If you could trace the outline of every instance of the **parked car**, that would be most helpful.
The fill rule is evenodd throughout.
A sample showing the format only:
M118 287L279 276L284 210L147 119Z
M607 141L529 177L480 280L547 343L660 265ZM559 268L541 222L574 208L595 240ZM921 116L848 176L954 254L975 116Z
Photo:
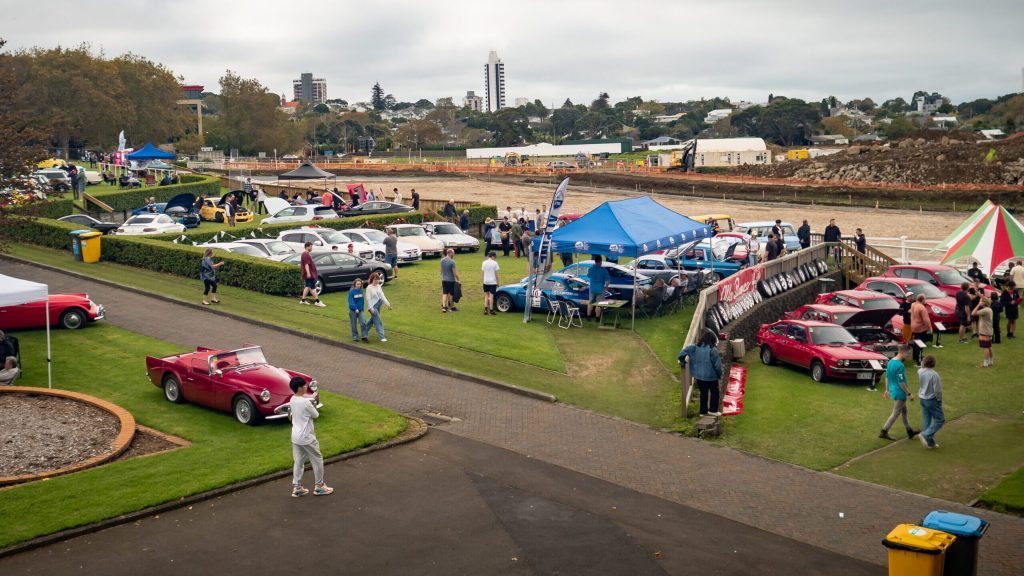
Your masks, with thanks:
M364 216L382 214L397 214L411 212L414 210L411 206L385 201L375 200L362 203L339 212L339 216L346 217Z
M199 214L202 220L222 223L226 221L225 211L224 207L231 195L236 195L241 191L232 191L224 194L218 201L211 198L204 199L202 207L200 209ZM252 222L254 218L253 214L239 205L235 217L235 223L245 223Z
M70 190L71 180L67 172L59 168L36 170L32 175L44 178L49 185L54 191L61 192Z
M316 282L316 289L318 293L328 291L347 289L358 279L367 280L372 272L379 272L384 278L385 282L393 278L394 274L392 267L384 262L371 259L363 259L348 253L320 250L311 254L319 276ZM278 261L296 266L300 265L301 254L296 254L281 258Z
M349 253L368 260L375 259L375 249L372 245L357 241L342 232L329 228L310 226L287 230L279 233L278 239L298 253L303 251L306 242L312 242L315 250L323 248L328 250L336 246L338 252ZM381 252L381 261L383 258L383 252Z
M195 213L194 208L196 197L190 193L184 193L172 197L168 202L148 204L144 206L134 209L131 214L134 216L145 214L166 214L170 216L180 223L184 225L186 229L198 227L201 223L201 219L199 215Z
M439 239L431 238L423 227L417 224L392 224L387 228L394 229L398 238L403 242L417 246L420 250L423 257L431 256L442 257L445 250L445 244Z
M577 168L576 164L564 161L552 161L547 163L547 168L554 170L574 170Z
M726 214L718 213L716 214L710 214L690 216L691 219L705 224L711 226L716 235L728 232L732 232L736 229L736 224L731 216Z
M277 239L265 239L244 239L236 240L235 243L249 245L261 251L265 257L270 257L284 255L289 255L298 252L289 245Z
M233 253L265 259L270 257L265 252L256 247L246 244L238 242L213 242L199 245L205 248L212 248L216 250L222 250Z
M86 293L71 293L69 294L50 294L49 299L49 311L50 325L71 329L77 329L95 321L102 320L105 315L104 306L93 302ZM30 329L40 329L46 327L47 300L40 300L33 302L10 306L0 307L0 329L7 330Z
M893 328L893 319L900 318L898 314L894 316L891 310L886 309L864 310L846 305L807 304L787 313L785 318L801 320L815 320L839 325L845 328L861 343L862 347L882 354L889 358L895 356L899 344L902 340L902 334Z
M111 234L119 228L119 224L100 221L86 214L71 214L60 218L57 220L74 223L78 225L91 228L104 234Z
M875 383L884 371L888 359L882 354L863 348L855 337L844 328L834 324L812 320L782 320L774 323L762 325L757 335L757 341L760 348L760 358L764 364L770 365L778 361L809 369L812 379L818 383L830 378L863 380Z
M148 377L155 386L162 389L166 400L175 403L188 402L233 414L238 423L254 425L263 420L288 419L290 410L289 402L292 394L288 384L292 378L299 377L308 382L313 401L319 410L322 406L318 393L318 382L306 374L269 365L260 346L249 346L234 350L228 350L199 347L193 352L159 358L149 356L145 359Z
M458 226L448 222L423 222L422 226L430 237L443 243L445 249L450 248L460 251L464 251L475 252L479 250L480 246L479 240L461 231Z
M676 249L670 250L664 254L668 257L678 259L684 269L691 270L705 270L709 272L708 279L709 283L715 283L739 271L746 264L730 259L736 248L724 241L717 241L713 243L708 238Z
M814 303L821 304L827 304L844 305L866 310L882 309L891 310L893 315L899 314L899 305L893 298L880 293L863 290L843 290L834 292L819 294Z
M661 254L647 254L629 262L625 266L631 269L639 268L641 274L655 280L660 278L668 284L678 276L688 292L693 290L688 288L692 282L696 286L701 286L709 282L710 272L702 270L686 270L678 259Z
M374 257L379 260L384 260L385 248L383 241L387 235L382 231L370 228L354 228L344 230L343 233L354 241L362 242L373 246L374 250ZM422 254L418 246L399 239L397 246L399 263L412 263L422 260Z
M306 205L288 206L272 213L273 215L265 217L261 222L264 225L279 224L293 222L305 222L329 219L336 219L339 217L333 208L319 204L308 204ZM278 198L274 199L268 198L268 202L271 200L284 201Z
M114 233L118 235L137 235L171 233L182 233L186 227L167 214L142 214L144 215L134 216L125 221Z
M926 307L929 313L929 317L933 325L938 322L943 324L947 329L960 327L956 314L956 307L955 298L948 296L942 290L923 280L894 277L871 277L864 280L857 288L882 293L894 298L897 303L903 302L908 294L914 295L923 294L926 299Z
M741 223L737 225L735 231L745 233L749 235L752 230L756 232L759 239L762 244L767 240L768 235L772 230L775 225L775 221L757 221L751 222ZM800 250L801 246L794 227L791 223L785 222L781 223L783 237L787 252L794 252Z
M954 267L935 264L909 264L907 265L892 265L881 275L887 277L895 277L916 279L925 281L937 287L949 296L955 296L963 282L974 283L967 276ZM981 284L987 296L992 297L994 290L989 284Z
M744 262L748 260L748 243L751 238L749 234L738 232L720 232L715 237L716 241L722 241L727 242L729 246L736 245L730 254L729 259L735 260L740 262Z
M608 290L613 298L629 300L633 298L634 288L634 275L637 288L644 290L653 283L653 279L642 273L636 273L633 268L603 261L602 267L607 269L609 274L609 283ZM587 260L574 263L557 271L557 273L578 277L587 278L590 270L594 265L594 260Z
M573 303L581 307L585 307L589 300L589 283L583 278L556 273L549 276L538 284L538 288L530 299L532 308L544 311L548 310L547 301L540 296L543 292L550 300L565 300ZM495 296L495 308L501 312L508 312L525 309L527 299L527 291L528 277L517 283L500 286L497 290ZM605 294L610 297L610 293Z

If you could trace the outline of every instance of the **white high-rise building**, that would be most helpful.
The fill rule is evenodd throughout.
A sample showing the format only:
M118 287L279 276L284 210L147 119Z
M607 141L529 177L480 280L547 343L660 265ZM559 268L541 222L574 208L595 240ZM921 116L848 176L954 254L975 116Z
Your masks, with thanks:
M495 112L506 107L506 93L504 65L497 55L496 51L490 51L488 61L485 65L485 81L486 111L491 112Z

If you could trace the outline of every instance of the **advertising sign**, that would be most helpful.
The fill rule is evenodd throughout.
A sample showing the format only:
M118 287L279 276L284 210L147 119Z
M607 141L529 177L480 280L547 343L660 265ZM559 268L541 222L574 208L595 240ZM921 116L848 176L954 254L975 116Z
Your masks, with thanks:
M757 265L753 267L744 268L731 276L722 280L718 284L718 301L727 305L733 304L745 295L750 294L756 291L756 286L758 281L765 277L763 265Z

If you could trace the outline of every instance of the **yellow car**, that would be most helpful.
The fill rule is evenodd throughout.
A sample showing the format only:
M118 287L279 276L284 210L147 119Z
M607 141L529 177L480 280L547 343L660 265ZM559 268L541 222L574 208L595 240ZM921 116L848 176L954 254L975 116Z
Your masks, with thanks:
M65 166L67 164L64 160L55 158L51 158L38 162L38 169L59 168Z
M225 209L224 207L233 192L230 192L223 195L218 201L211 198L205 198L199 212L200 217L202 220L222 223L226 221ZM246 209L239 205L235 215L235 223L246 223L254 221L254 215Z

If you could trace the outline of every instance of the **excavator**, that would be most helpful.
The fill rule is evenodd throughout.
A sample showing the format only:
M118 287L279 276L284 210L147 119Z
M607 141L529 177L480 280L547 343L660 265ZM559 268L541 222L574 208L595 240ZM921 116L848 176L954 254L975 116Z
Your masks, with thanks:
M667 167L668 171L680 171L689 172L694 171L697 139L693 139L684 143L684 147L682 149L670 151L669 155L662 155L662 161L667 156L668 158L667 162L661 162L660 164Z
M524 157L514 152L507 152L504 157L504 166L508 167L523 166L529 164L529 156Z

